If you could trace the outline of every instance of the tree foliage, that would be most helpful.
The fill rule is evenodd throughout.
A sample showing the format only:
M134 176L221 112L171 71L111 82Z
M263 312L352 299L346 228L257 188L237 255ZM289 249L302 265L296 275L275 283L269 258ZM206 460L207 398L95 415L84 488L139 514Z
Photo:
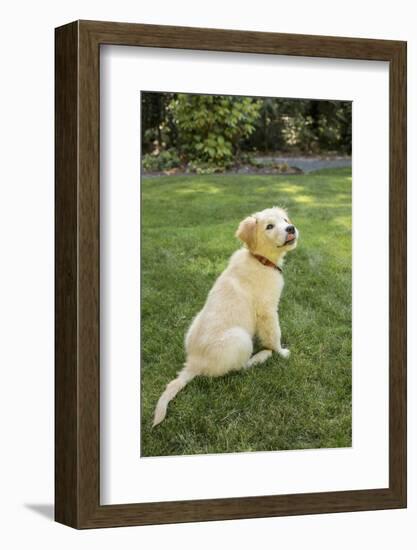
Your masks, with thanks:
M328 152L351 153L351 121L352 111L351 102L329 100L325 101L298 99L264 98L262 102L261 112L256 124L256 129L254 133L245 145L250 149L255 149L263 151L274 151L312 153Z
M347 101L270 98L255 98L239 96L144 92L142 96L142 153L147 156L145 160L150 165L159 164L152 157L159 157L163 151L171 164L187 163L203 172L205 168L222 169L240 160L241 153L264 152L299 153L308 154L333 152L351 154L351 133L352 103Z

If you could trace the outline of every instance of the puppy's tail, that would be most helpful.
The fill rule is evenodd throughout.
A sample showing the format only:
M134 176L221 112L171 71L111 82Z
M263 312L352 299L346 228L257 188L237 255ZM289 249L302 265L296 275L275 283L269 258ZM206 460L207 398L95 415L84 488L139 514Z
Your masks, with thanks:
M178 375L176 379L173 380L169 383L159 399L155 410L153 423L153 427L154 427L161 423L164 419L166 415L169 402L185 387L187 383L193 379L195 375L191 373L185 367Z

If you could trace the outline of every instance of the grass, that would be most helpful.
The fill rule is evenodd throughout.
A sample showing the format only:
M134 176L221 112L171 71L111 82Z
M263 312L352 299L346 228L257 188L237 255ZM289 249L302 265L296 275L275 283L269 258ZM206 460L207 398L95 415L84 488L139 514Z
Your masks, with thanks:
M141 456L183 455L228 452L347 447L351 446L351 173L349 169L336 169L295 176L265 176L239 175L144 178L142 182L142 273ZM287 256L284 274L286 283L280 305L280 317L283 344L291 349L291 359L285 360L275 355L261 366L220 378L196 378L170 404L166 420L156 429L151 428L154 407L166 384L176 376L184 361L183 336L193 317L201 308L214 281L225 267L232 252L239 246L233 235L239 221L248 214L273 205L286 206L301 235L299 247Z

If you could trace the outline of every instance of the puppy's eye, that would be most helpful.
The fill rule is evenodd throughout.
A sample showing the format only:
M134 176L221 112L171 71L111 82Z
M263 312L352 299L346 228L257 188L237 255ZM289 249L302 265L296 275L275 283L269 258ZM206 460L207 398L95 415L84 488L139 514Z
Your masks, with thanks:
M284 221L285 223L289 223L288 219L285 219L284 217Z
M269 230L274 228L274 225L273 224L269 224L266 226L266 230Z

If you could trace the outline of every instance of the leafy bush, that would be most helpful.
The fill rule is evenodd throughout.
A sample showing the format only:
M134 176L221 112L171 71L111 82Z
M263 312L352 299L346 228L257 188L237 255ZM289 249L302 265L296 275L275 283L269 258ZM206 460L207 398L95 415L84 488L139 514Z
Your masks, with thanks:
M181 162L180 158L177 153L173 148L168 150L164 150L150 154L143 155L142 160L142 166L143 170L147 172L156 171L163 171L172 169L180 166Z
M169 104L169 110L178 129L180 147L190 161L201 165L221 167L225 168L233 162L234 156L238 155L241 140L251 134L255 128L254 123L259 113L261 102L255 99L243 97L184 94L178 94Z

